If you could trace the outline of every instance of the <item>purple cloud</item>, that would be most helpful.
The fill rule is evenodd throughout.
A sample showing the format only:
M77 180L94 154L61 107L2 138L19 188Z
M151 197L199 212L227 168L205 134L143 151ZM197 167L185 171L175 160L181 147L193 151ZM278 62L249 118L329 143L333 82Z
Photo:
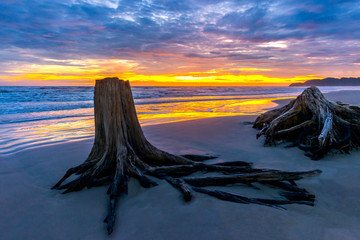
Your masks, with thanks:
M108 58L128 59L138 61L144 67L154 67L154 63L149 64L152 55L146 53L167 53L169 57L156 58L160 67L165 61L176 68L176 62L183 64L187 61L192 62L201 59L221 60L225 68L228 60L229 68L236 63L240 64L247 60L252 63L269 64L275 68L286 62L295 68L302 69L310 65L322 65L326 63L330 66L340 66L359 61L356 56L360 50L360 27L359 20L360 10L358 1L305 0L301 1L287 0L270 1L200 0L169 1L161 0L146 1L134 0L112 1L72 0L56 0L52 1L38 0L0 1L0 50L2 54L0 61L0 71L5 70L7 62L24 62L44 64L46 58L61 59ZM30 51L33 55L25 55L21 53ZM182 62L175 56L183 56Z

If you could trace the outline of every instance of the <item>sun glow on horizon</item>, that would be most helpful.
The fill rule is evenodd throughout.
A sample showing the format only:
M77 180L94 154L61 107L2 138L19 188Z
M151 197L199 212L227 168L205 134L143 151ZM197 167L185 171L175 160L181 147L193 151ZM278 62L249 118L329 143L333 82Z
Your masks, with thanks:
M273 69L268 68L244 67L224 69L209 69L202 71L187 71L181 68L174 73L160 74L155 73L153 74L143 70L136 61L120 59L97 59L75 60L66 60L44 59L48 64L26 64L13 66L2 73L1 79L11 85L22 85L25 81L27 85L93 85L95 80L110 77L117 77L121 79L128 80L135 86L263 86L275 85L278 86L285 86L291 83L305 81L314 78L314 75L282 77L276 77L264 74L267 72L273 73Z

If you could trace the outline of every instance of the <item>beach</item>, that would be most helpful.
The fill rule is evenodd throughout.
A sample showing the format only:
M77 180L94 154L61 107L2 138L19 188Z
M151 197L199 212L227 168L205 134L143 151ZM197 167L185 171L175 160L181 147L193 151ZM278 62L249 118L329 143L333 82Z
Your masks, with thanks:
M144 189L132 178L129 184L129 194L120 197L117 209L117 218L114 231L110 237L106 233L106 225L102 222L106 215L108 200L106 193L107 187L98 187L64 195L59 191L50 189L62 176L66 170L83 162L89 153L93 143L92 139L57 144L24 150L7 155L0 160L0 239L165 239L336 239L360 239L360 185L356 184L360 181L360 151L355 149L349 154L330 153L319 161L311 161L299 148L286 148L282 145L274 147L263 147L263 138L255 139L257 131L247 123L255 120L256 115L241 115L237 116L216 117L144 126L143 130L148 140L158 148L176 154L205 154L220 155L211 162L240 160L254 163L254 167L296 171L319 169L323 171L321 175L297 181L299 186L303 187L316 196L315 206L299 205L285 205L286 210L251 204L240 204L222 201L199 193L194 194L194 199L188 203L183 201L181 193L166 182L156 179L159 185L149 189ZM360 91L338 91L325 94L328 99L335 101L342 101L360 106ZM272 191L260 191L238 184L226 187L229 192L235 192L244 196L276 197ZM289 99L276 101L281 105L287 103Z

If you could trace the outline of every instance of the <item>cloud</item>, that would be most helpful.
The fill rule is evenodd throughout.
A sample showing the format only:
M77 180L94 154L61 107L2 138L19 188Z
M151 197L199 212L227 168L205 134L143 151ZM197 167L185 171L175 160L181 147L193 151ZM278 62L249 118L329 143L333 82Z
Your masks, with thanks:
M220 26L229 26L236 29L242 29L246 30L263 28L266 24L265 17L267 12L266 8L254 6L242 12L232 12L227 14L220 19L217 24Z
M355 20L360 12L359 6L357 1L327 1L323 0L313 1L306 0L304 1L277 1L267 2L265 1L260 4L252 6L242 11L234 11L226 14L218 20L215 25L208 25L205 31L251 41L270 41L288 39L297 39L314 38L326 36L333 36L334 39L357 39L358 35L357 33L360 27Z
M266 1L206 0L143 0L55 0L51 1L41 0L26 0L22 1L0 1L0 50L2 54L0 61L0 72L19 63L49 64L47 59L122 59L137 62L136 71L149 73L153 69L170 72L186 67L191 68L211 69L220 67L232 69L236 64L267 64L264 68L272 67L277 68L285 62L297 69L308 68L309 64L322 65L326 62L329 66L353 63L359 50L360 28L358 21L360 10L358 1L305 0L301 1L289 0ZM316 57L322 57L324 61L313 63ZM69 64L65 61L56 64Z

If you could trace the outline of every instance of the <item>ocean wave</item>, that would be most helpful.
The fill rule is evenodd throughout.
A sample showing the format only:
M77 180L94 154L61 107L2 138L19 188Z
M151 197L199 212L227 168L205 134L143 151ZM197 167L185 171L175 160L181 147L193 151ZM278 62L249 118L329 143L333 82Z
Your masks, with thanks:
M93 101L79 101L77 102L28 102L8 103L4 103L0 104L0 112L5 115L8 114L29 113L36 113L54 111L73 110L78 109L93 108Z
M47 116L31 118L12 119L2 120L0 118L0 124L4 124L19 123L29 122L38 121L53 120L57 119L74 118L85 117L89 117L93 118L93 114L87 114L89 115L83 114L79 114L77 115L69 115L51 116Z

